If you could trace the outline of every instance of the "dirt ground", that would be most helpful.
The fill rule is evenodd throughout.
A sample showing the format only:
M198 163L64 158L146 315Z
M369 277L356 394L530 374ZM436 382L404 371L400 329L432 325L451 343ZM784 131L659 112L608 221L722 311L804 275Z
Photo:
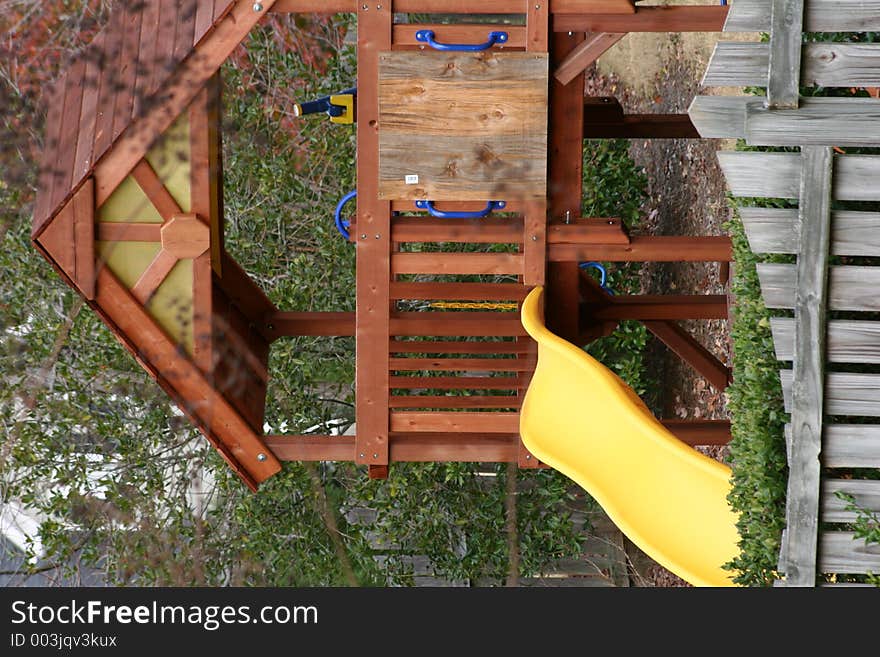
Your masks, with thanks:
M685 113L693 97L701 93L731 92L727 90L701 89L700 80L719 34L630 34L607 53L588 71L586 89L589 95L617 97L627 113ZM675 139L671 140L632 140L630 152L636 163L643 167L647 176L649 197L643 207L643 224L639 233L657 235L722 235L730 210L725 199L725 182L716 157L716 150L732 146L719 140ZM687 419L723 419L728 417L724 393L715 389L657 340L649 348L650 368L663 372L663 416ZM646 263L641 272L641 292L645 294L725 294L726 286L719 263ZM730 364L729 328L726 320L683 321L682 326L723 362ZM648 586L689 586L685 582L639 554L633 545L633 560L640 572L634 584ZM702 448L704 452L718 459L724 459L726 448Z

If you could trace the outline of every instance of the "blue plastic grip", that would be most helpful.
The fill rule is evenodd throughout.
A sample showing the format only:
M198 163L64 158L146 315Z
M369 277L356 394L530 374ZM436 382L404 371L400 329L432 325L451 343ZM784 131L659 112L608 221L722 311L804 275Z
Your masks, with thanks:
M350 222L342 219L342 209L346 203L357 196L357 191L355 190L346 194L339 202L336 207L335 212L334 219L336 227L339 232L347 241L351 238L348 229Z
M469 52L482 51L488 49L494 45L506 43L508 39L508 33L503 31L490 31L486 42L479 44L446 44L440 43L434 40L435 33L431 30L418 30L415 35L416 41L428 44L434 49L442 51L462 51Z
M600 275L600 279L599 284L602 290L611 295L615 293L606 285L607 277L607 272L604 266L597 262L589 261L579 263L579 267L582 269L592 268L597 270Z
M488 201L486 207L480 211L468 212L442 211L435 208L433 201L419 200L414 202L417 209L427 210L432 216L447 219L470 219L485 218L494 210L502 210L506 205L506 201Z

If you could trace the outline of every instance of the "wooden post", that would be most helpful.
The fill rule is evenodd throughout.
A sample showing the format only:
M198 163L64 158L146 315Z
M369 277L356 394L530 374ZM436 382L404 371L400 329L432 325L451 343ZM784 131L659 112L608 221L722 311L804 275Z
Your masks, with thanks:
M378 84L379 52L391 50L392 1L380 3L358 3L358 71L357 174L358 188L357 211L356 336L356 413L357 431L355 457L357 464L387 465L389 456L388 434L389 428L389 356L387 348L389 333L391 258L390 202L378 199L379 172L378 149Z
M767 90L767 103L769 108L797 108L799 99L800 65L801 58L804 0L771 0L771 21L769 67Z
M791 400L791 442L786 511L786 537L780 557L779 569L785 575L784 586L814 586L816 577L817 539L820 489L820 462L824 393L825 326L827 297L827 279L831 221L832 149L828 147L804 147L799 204L800 244L797 266L797 287L795 303L795 346Z

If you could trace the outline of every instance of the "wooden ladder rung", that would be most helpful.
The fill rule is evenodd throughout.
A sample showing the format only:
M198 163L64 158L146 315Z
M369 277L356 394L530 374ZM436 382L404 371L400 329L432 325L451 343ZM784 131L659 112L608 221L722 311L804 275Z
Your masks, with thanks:
M439 337L454 336L470 337L485 336L523 336L527 334L520 321L519 314L512 312L441 312L400 312L393 315L390 320L390 333L394 336L435 336Z
M465 433L517 433L519 429L519 412L478 412L396 411L391 413L390 428L391 432L423 432L442 433L446 432Z
M519 444L519 433L502 434L488 433L448 433L414 432L402 433L394 432L389 434L391 460L396 461L423 462L517 462Z
M463 390L516 390L528 386L525 378L519 376L515 377L466 377L444 376L429 377L413 376L389 376L389 387L393 389L432 389Z
M448 283L440 282L391 282L390 293L392 299L444 300L467 301L519 301L525 298L529 288L517 283L479 283L457 282Z
M525 358L391 358L389 362L389 369L393 371L419 371L423 370L436 371L494 371L498 372L533 371L536 364L535 359Z
M406 274L423 274L514 275L523 273L523 256L519 254L505 253L394 253L391 257L391 275Z
M501 396L497 395L401 395L390 397L389 407L393 409L434 408L482 409L497 408L516 408L520 406L521 399L514 395Z
M390 353L437 354L504 354L515 353L520 354L529 353L530 349L529 341L450 341L422 340L391 340L389 346Z
M474 243L518 243L522 241L523 222L521 217L514 217L475 219L440 219L420 217L399 217L392 220L392 242L451 242Z

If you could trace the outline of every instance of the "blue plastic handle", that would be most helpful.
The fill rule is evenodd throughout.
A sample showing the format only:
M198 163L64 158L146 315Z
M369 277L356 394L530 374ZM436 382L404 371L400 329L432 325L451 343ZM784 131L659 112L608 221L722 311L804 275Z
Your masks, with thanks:
M470 219L483 218L489 215L494 210L498 210L503 209L506 205L506 201L488 201L486 207L480 211L468 212L442 211L435 208L433 201L419 200L414 202L417 209L426 210L433 216L438 218L453 219Z
M582 262L578 264L581 269L595 268L599 273L601 278L599 282L600 288L610 295L614 295L614 292L606 285L607 277L607 272L604 266L598 262L591 261L587 262Z
M416 41L426 43L436 50L445 51L464 51L469 52L482 51L491 48L493 45L506 43L508 39L508 33L503 31L489 31L487 42L480 44L446 44L440 43L434 40L435 33L431 30L418 30L415 35Z
M350 222L342 219L342 209L346 203L357 196L357 191L355 190L345 195L339 202L336 207L334 218L335 224L338 231L346 240L350 240L350 232L347 230L350 226Z

